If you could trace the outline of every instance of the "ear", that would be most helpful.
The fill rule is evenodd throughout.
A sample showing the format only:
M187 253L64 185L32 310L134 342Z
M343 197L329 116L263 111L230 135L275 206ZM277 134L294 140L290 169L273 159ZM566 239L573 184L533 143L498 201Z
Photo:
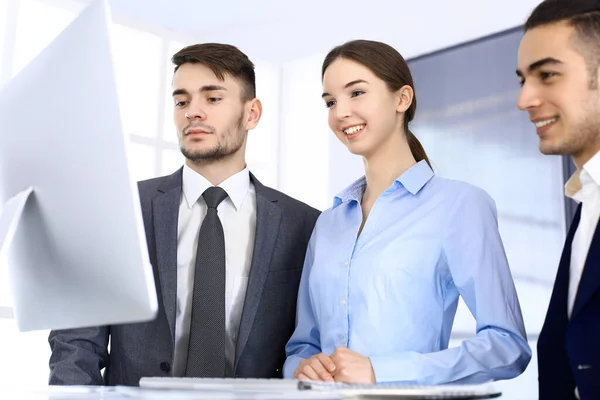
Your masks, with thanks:
M405 85L398 90L395 94L397 101L397 112L402 113L406 111L411 105L413 101L414 95L414 91L412 87L408 85Z
M262 115L262 104L258 98L254 98L246 103L245 107L247 116L245 123L246 130L251 130L255 128L258 124Z

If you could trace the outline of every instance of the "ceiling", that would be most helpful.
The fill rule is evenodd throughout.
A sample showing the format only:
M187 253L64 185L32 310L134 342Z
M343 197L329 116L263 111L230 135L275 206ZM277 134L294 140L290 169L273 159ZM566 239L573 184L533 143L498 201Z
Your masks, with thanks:
M407 58L423 54L521 25L539 0L507 0L500 2L493 0L369 0L305 0L296 2L281 0L224 0L220 1L182 0L108 0L116 18L124 18L147 27L167 30L178 36L194 42L216 41L235 44L254 58L281 62L326 52L332 47L349 39L362 38L386 41L394 46ZM83 3L89 0L75 0Z

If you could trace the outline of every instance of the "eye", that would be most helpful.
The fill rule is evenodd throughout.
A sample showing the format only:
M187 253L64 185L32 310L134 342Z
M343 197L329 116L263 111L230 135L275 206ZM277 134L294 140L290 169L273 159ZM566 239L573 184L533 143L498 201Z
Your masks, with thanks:
M221 99L222 98L214 97L210 97L207 99L209 103L218 103Z
M356 97L361 95L365 93L364 91L360 90L354 90L353 92L352 90L351 97Z
M177 101L176 103L175 101L175 106L178 107L182 107L186 105L187 105L188 102L186 101Z
M334 104L335 106L335 101L333 100L328 100L330 101L326 101L325 104L326 108L329 108L333 106Z
M524 83L525 85L525 80L523 79L519 79L519 86L522 87L523 87Z
M541 80L544 81L549 79L557 75L553 72L540 72L540 74L539 75Z

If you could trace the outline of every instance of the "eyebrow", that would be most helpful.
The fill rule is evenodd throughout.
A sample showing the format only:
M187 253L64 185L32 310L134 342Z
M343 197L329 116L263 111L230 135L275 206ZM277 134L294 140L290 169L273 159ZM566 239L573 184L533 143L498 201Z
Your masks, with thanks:
M345 90L346 89L352 86L360 83L364 83L368 84L368 82L362 79L356 79L358 80L351 81L344 85ZM322 95L322 98L328 96L330 96L330 94L326 92L325 91Z
M551 57L547 57L547 58L542 59L535 62L529 65L527 69L529 73L531 73L540 68L546 65L561 65L564 63L563 62L557 59ZM521 71L517 69L516 72L517 76L522 77L523 77L523 73Z
M206 85L201 87L199 91L202 92L218 91L219 90L227 91L228 90L224 87L219 85ZM173 91L172 96L183 95L189 95L189 92L185 89L177 89Z

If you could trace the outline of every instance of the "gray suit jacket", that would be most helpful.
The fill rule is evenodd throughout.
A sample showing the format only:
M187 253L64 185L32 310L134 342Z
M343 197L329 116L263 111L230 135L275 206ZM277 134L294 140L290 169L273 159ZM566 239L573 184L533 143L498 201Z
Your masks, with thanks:
M177 236L178 212L182 190L182 169L171 175L140 182L139 190L149 254L153 269L159 301L159 313L152 322L55 331L50 332L49 340L51 351L49 384L78 385L118 385L137 386L141 377L170 376L173 362L177 285ZM236 350L235 377L280 377L285 357L285 346L295 327L296 299L307 244L319 214L318 210L263 185L251 174L256 193L257 207L257 222L254 248L247 292L240 325ZM110 337L110 353L107 349ZM105 368L104 377L100 372Z

